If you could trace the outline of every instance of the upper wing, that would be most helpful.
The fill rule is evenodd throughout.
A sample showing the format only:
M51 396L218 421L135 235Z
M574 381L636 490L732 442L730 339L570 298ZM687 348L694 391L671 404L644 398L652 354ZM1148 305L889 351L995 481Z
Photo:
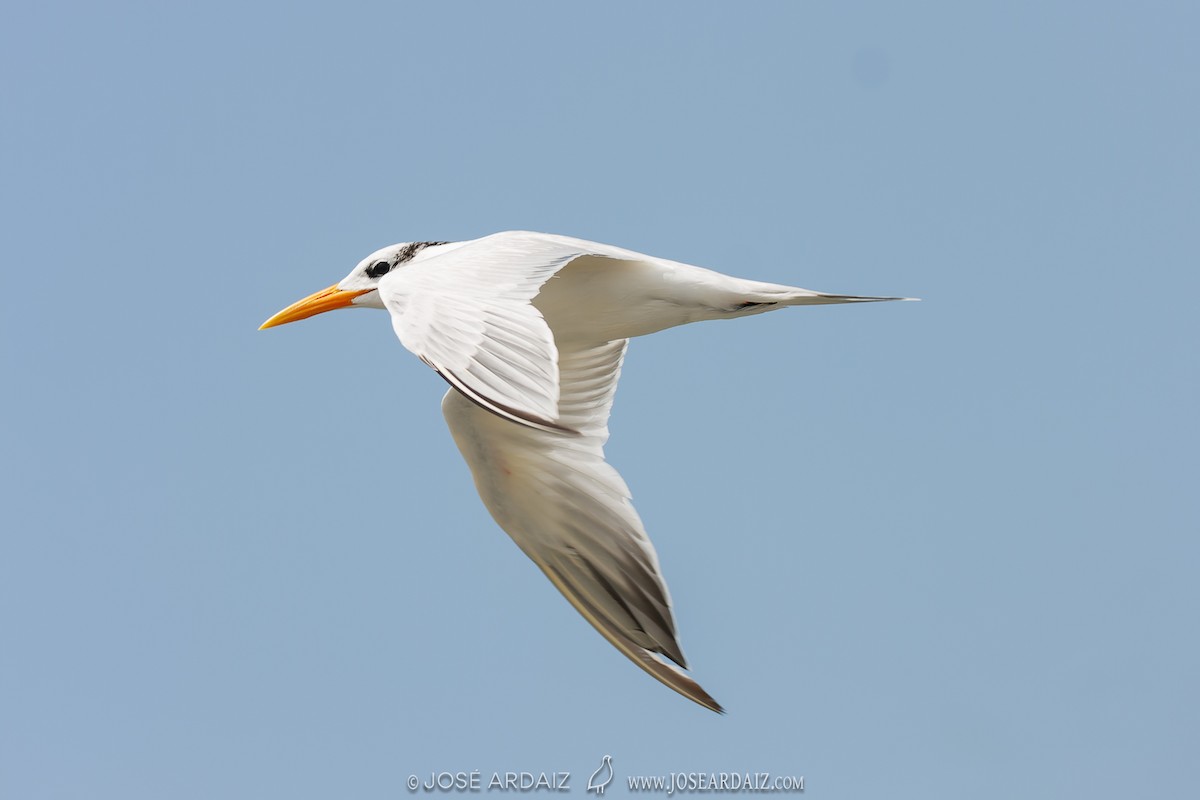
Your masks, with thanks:
M453 436L471 470L480 496L495 519L586 619L619 650L654 677L699 704L720 712L722 707L682 670L655 655L659 653L682 667L687 665L677 639L671 604L654 549L633 506L625 482L604 459L603 445L607 437L607 421L627 341L618 341L559 352L561 391L558 423L580 433L575 437L510 423L478 407L451 388L441 405Z
M543 234L507 232L478 239L431 255L391 272L380 282L379 293L392 318L394 329L404 346L420 357L467 397L492 412L519 423L544 430L573 430L561 420L558 357L554 336L539 311L530 302L548 279L569 262L583 255L626 255L626 251L580 240Z

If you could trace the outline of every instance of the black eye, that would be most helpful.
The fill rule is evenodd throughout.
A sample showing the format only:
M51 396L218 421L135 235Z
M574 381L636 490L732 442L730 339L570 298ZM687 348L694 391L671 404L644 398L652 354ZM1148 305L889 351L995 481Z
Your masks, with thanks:
M390 262L384 261L378 261L367 268L366 273L367 276L373 278L378 278L389 272L391 268Z

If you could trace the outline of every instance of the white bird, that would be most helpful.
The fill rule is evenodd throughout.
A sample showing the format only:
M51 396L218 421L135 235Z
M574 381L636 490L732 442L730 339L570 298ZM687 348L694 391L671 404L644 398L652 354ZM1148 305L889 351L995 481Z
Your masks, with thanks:
M400 342L451 384L442 402L443 413L489 513L589 623L629 659L661 682L699 704L721 713L722 707L684 671L688 666L678 641L672 606L656 553L633 506L626 483L604 457L607 423L628 339L695 321L743 317L790 306L908 299L827 294L794 287L745 280L603 244L549 234L504 232L465 242L413 242L386 247L363 259L340 283L297 302L267 320L261 328L277 326L340 307L386 308Z

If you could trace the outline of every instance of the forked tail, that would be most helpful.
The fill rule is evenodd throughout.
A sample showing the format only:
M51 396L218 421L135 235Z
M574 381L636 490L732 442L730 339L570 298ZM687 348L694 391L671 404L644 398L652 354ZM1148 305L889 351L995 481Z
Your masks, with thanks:
M744 281L735 301L727 311L739 316L759 313L787 306L795 306L917 300L917 298L881 296L866 296L833 294L780 285Z

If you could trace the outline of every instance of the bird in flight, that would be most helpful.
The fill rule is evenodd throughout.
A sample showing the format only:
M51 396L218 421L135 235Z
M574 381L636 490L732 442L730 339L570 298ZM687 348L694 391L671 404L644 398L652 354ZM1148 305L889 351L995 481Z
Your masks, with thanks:
M625 656L662 683L702 706L721 713L722 708L690 675L678 640L672 604L656 553L634 508L625 482L604 457L608 420L628 339L692 322L750 316L785 307L908 299L830 294L740 278L599 243L542 233L504 232L464 242L413 242L384 247L365 258L339 283L294 303L263 323L262 330L340 308L363 307L387 310L399 341L451 385L440 405L453 437L471 471L478 492L491 515L586 620Z

